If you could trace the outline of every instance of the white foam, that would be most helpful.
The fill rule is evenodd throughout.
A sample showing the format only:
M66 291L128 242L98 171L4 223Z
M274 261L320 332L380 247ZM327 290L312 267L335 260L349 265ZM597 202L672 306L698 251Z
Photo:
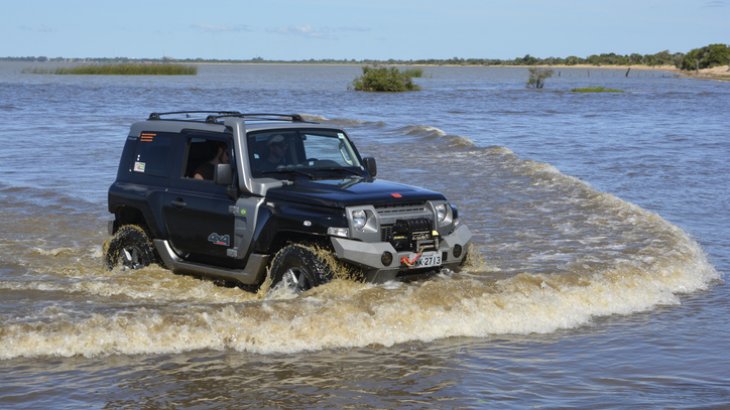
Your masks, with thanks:
M589 324L594 317L645 311L659 305L679 304L678 294L703 289L720 277L703 257L700 248L694 247L695 257L648 272L635 270L631 266L577 276L522 274L496 282L468 277L442 278L417 284L376 286L337 281L294 298L226 304L144 308L74 319L75 315L57 315L57 320L5 325L0 337L3 347L0 358L46 356L93 356L115 354L170 353L200 349L230 349L262 353L284 352L365 346L375 344L388 346L409 341L425 341L454 336L482 337L507 334L547 333Z

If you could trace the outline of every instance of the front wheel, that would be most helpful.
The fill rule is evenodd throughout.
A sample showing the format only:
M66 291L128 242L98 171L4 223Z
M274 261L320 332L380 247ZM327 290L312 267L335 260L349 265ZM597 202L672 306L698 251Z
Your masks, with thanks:
M294 244L283 247L275 256L271 264L270 274L272 279L272 286L284 286L298 292L302 292L330 281L333 276L332 270L328 263L312 249L301 245Z
M154 249L152 244L144 230L140 226L134 225L123 225L111 239L105 252L104 259L106 267L110 270L119 265L128 269L140 269L156 261Z

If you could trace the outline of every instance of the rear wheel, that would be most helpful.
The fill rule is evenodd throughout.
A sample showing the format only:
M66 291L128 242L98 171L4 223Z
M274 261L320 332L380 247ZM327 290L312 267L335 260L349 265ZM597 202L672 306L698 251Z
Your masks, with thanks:
M110 270L117 266L121 266L128 269L140 269L156 261L153 245L144 230L139 225L123 225L112 238L109 243L104 256L104 260L106 267Z
M328 282L332 279L333 273L327 262L312 249L301 245L294 244L283 247L274 257L271 266L270 274L272 279L272 286L285 286L297 292L302 292Z

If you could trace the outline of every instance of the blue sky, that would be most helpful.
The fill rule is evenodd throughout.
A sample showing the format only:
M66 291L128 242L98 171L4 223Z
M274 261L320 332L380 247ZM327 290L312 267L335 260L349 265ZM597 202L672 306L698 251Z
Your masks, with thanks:
M494 58L507 59L529 54L539 57L585 56L605 52L646 54L665 50L685 52L711 43L730 43L730 0L443 0L326 0L188 1L124 0L118 1L63 0L0 0L0 56L183 58L246 59L257 57L268 59L339 59Z

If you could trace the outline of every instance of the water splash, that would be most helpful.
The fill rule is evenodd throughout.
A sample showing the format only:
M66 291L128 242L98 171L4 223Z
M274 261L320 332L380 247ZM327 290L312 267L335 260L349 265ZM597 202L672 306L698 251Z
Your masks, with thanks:
M646 311L657 306L679 304L681 294L704 289L721 279L697 243L681 230L656 214L600 191L543 163L522 160L506 148L494 147L482 149L438 151L436 159L445 173L468 167L473 171L457 180L465 185L460 190L474 197L461 208L478 240L473 256L463 273L445 273L427 281L373 285L339 279L299 295L285 291L253 294L178 275L154 266L136 272L103 270L98 245L104 237L99 229L71 229L70 225L93 226L102 222L78 212L67 216L63 213L24 216L22 199L1 197L4 235L0 244L4 257L0 280L0 292L32 293L32 300L44 300L45 309L0 310L0 359L20 357L170 353L203 349L281 353L392 344L462 336L491 337L497 335L546 333L588 325L597 317ZM56 240L59 229L74 245ZM33 235L24 234L28 225Z

